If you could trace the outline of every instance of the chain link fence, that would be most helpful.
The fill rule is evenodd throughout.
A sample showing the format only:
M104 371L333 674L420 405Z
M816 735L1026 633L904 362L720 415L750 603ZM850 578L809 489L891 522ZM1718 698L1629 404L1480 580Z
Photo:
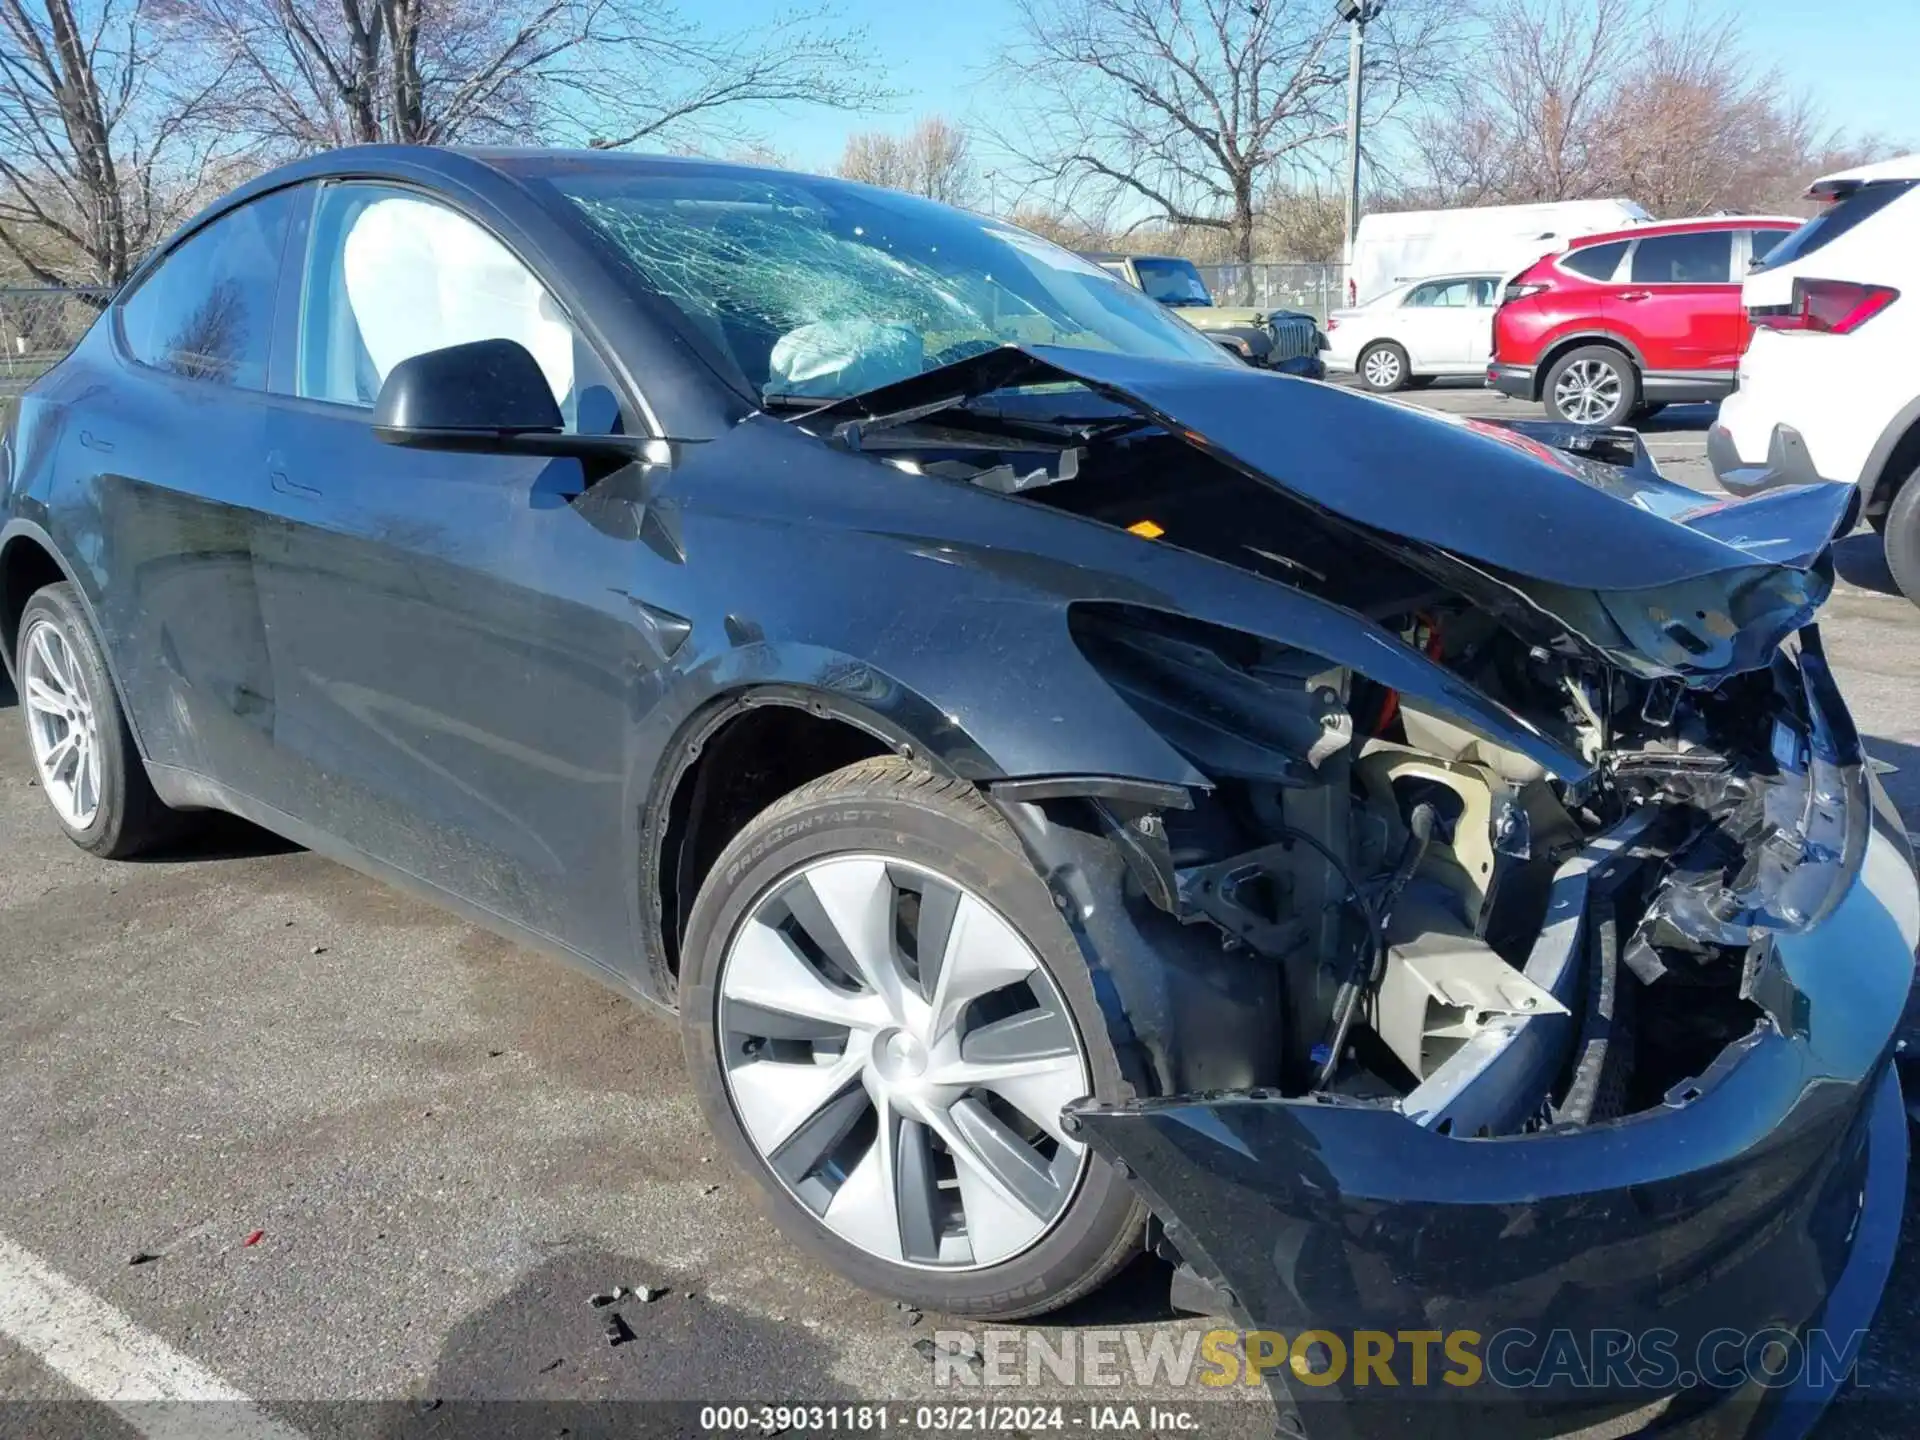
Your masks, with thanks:
M0 405L25 389L34 379L58 362L76 344L112 296L111 289L0 287Z
M1276 262L1255 262L1246 264L1200 264L1197 268L1218 306L1255 306L1265 309L1289 309L1307 312L1323 325L1329 311L1345 305L1345 267L1339 264Z

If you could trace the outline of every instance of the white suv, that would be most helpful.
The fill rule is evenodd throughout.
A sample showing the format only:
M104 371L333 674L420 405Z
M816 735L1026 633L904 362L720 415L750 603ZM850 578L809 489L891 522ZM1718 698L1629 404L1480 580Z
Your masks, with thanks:
M1903 592L1920 605L1920 349L1920 154L1825 176L1808 193L1827 207L1756 263L1744 281L1743 302L1755 329L1738 369L1736 393L1725 399L1709 436L1709 456L1722 486L1741 495L1778 484L1823 479L1857 484L1865 516L1885 537L1889 567Z

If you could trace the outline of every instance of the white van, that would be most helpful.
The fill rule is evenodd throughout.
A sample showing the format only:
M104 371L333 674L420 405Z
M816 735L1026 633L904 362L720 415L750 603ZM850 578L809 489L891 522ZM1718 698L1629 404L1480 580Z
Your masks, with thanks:
M1651 218L1641 206L1624 198L1367 214L1359 223L1348 281L1347 305L1356 307L1410 282L1437 276L1479 273L1512 274L1579 236L1619 229Z

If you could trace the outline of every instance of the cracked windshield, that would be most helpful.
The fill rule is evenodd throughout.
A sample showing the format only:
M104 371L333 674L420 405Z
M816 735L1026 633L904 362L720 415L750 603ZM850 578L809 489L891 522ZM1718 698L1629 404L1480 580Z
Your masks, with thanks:
M751 384L767 399L827 400L858 393L1006 344L1063 346L1231 365L1234 360L1150 299L1070 252L1021 230L903 195L834 181L689 172L685 176L563 176L552 182L628 260L644 284L673 303L733 361Z

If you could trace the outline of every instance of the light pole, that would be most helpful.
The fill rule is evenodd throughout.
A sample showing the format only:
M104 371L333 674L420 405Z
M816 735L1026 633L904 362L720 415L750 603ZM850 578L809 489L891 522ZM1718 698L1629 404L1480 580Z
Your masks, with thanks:
M1353 278L1354 246L1360 215L1360 132L1362 108L1362 77L1365 27L1382 11L1386 0L1335 0L1336 14L1349 25L1349 57L1344 254L1350 302L1357 301Z

